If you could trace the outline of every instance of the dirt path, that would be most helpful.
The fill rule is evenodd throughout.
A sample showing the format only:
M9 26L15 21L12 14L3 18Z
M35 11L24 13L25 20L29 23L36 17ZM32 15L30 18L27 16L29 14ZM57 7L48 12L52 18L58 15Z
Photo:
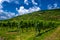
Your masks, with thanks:
M60 27L59 27L50 35L48 36L50 37L46 37L45 40L60 40Z

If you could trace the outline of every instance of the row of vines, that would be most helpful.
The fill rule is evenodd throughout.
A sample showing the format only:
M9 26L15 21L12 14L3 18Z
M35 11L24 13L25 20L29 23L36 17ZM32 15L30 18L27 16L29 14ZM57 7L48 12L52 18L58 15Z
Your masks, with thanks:
M41 29L45 30L46 29L51 28L55 28L57 25L57 23L52 21L47 21L35 20L25 20L23 21L18 21L20 22L15 21L11 22L10 21L4 22L0 22L0 27L6 27L11 28L15 27L23 29L26 28L27 31L29 29L27 28L33 27L40 32Z

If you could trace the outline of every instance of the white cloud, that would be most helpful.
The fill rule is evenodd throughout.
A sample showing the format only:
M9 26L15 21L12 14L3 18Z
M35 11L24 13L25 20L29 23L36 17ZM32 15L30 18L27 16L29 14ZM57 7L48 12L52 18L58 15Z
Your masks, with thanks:
M4 2L4 1L11 2L11 0L0 0L0 4Z
M1 9L3 8L2 3L5 1L10 2L14 0L0 0L0 14L5 14L6 15L10 18L17 15L14 14L16 13L8 12ZM4 16L0 16L0 18L2 18L6 19L8 17Z
M19 15L20 15L33 12L35 11L39 11L41 9L39 7L35 6L28 9L25 9L24 6L21 6L20 9L15 9L18 11Z
M34 1L36 0L32 0L32 3L35 5L39 5Z
M17 9L15 10L17 10L19 14L14 14L16 13L8 12L1 9L3 8L2 3L5 1L10 2L14 1L15 3L19 4L18 1L14 0L16 1L12 0L0 0L0 14L5 14L7 16L0 16L0 18L2 18L6 19L8 15L9 18L20 15L33 12L35 11L39 11L40 9L40 8L36 6L32 7L28 8L30 9L25 9L24 6L20 6L20 9L15 8ZM35 6L36 5L38 4L33 0L32 1L32 2ZM26 3L28 6L28 0L25 0L24 3Z
M54 6L54 8L59 8L57 3L53 4Z
M17 4L19 4L19 2L17 1L14 2Z
M3 9L2 3L5 1L9 2L9 0L0 0L0 14L3 12L2 7Z
M19 10L17 10L20 14L21 15L29 12L29 10L24 8L24 6L21 6Z
M4 8L3 7L0 3L0 9Z
M3 11L2 8L3 8L2 4L0 4L0 15Z
M50 4L48 5L48 9L52 9L53 6Z
M9 12L3 12L10 18L15 16L15 13Z
M3 16L0 17L2 19L7 19L7 17Z
M5 11L1 10L0 11L0 15L3 14L4 14L4 16L0 16L0 18L7 19L7 18L11 18L15 16L16 16L15 13Z
M2 11L4 10L0 10L0 13L4 12Z
M39 4L34 1L36 0L31 0L32 2L32 4L37 5ZM28 0L24 0L24 2L26 5L30 5L29 4Z
M24 0L24 2L26 5L30 5L28 3L28 0Z
M53 6L50 4L48 5L48 9L58 9L59 8L57 3L54 3Z
M15 16L15 13L9 12L3 12L10 18Z
M2 1L3 0L0 0L0 5Z
M1 4L5 1L9 2L13 2L18 3L18 1L14 0L0 0L0 4Z
M0 20L3 19L7 19L7 17L5 16L0 16Z

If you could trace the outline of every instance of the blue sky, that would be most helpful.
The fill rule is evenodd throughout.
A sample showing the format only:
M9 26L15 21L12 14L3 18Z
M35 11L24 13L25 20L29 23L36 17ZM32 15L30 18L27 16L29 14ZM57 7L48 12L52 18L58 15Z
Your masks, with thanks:
M54 9L60 8L60 0L0 0L0 20L3 19L11 18L16 16L24 14L33 12L41 10L45 10Z

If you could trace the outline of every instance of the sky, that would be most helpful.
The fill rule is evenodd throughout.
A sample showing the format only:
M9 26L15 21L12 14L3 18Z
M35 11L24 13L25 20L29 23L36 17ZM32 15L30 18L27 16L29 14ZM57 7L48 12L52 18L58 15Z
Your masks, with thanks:
M21 15L28 13L30 13L41 10L45 10L56 9L60 8L60 0L0 0L0 20L7 19Z

